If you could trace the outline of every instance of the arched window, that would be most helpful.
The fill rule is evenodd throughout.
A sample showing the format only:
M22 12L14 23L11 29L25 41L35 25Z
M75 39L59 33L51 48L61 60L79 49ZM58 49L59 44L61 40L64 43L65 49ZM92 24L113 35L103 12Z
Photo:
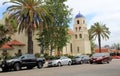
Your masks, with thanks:
M72 47L72 43L70 43L71 55L73 52Z
M82 38L82 34L79 34L79 38Z
M79 20L77 20L77 24L80 24Z
M77 33L75 36L75 39L77 39Z
M83 24L85 24L85 20L83 20Z
M76 28L76 33L77 31L77 26Z
M78 46L77 49L78 54L80 51Z
M79 32L81 29L81 27L79 27Z

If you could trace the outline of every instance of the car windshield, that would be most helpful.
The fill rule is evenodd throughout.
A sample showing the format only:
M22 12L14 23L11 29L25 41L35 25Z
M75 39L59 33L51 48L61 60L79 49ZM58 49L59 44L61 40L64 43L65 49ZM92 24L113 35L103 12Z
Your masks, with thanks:
M104 56L100 53L95 53L97 54L93 54L93 57L99 57Z
M79 58L79 56L74 56L76 57L72 57L75 58Z

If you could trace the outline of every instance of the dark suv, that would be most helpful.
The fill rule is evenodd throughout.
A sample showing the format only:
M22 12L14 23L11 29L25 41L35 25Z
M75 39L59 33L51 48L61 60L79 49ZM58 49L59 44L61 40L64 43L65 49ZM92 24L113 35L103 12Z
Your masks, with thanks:
M8 60L6 60L2 61L1 65L2 71L7 71L11 69L15 70L16 71L20 70L21 69L23 68L21 67L27 67L27 69L31 69L36 66L38 67L36 68L42 68L42 67L45 62L45 58L37 58L32 54L25 54L19 57Z
M91 58L90 61L91 65L93 63L100 63L104 64L105 63L109 63L112 59L112 58L109 53L94 53Z

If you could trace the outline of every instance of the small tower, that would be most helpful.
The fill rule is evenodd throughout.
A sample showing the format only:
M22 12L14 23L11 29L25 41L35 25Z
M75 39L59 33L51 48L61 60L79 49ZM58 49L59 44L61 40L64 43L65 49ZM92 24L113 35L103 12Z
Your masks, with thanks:
M82 54L91 54L91 51L89 37L88 30L87 30L85 17L80 13L78 13L75 18L74 21L73 29L74 33L73 47L75 55Z

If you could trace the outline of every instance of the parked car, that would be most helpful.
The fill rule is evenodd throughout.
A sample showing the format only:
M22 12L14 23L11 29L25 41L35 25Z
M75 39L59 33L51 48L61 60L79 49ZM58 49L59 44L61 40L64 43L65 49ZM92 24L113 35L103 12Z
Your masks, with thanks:
M91 65L93 63L100 63L104 64L105 63L109 63L112 59L112 58L109 53L97 53L93 54L90 60Z
M90 57L87 55L80 55L78 56L74 56L72 60L72 64L78 64L89 63L90 61Z
M36 68L42 68L42 67L45 62L45 58L37 58L32 54L25 54L19 57L14 58L9 60L6 60L2 61L1 66L0 66L2 69L2 71L8 71L12 69L15 69L13 70L17 71L21 69L23 68L21 67L27 67L27 69L31 69L36 66L38 67Z
M72 61L71 59L65 56L61 56L57 58L52 60L48 61L48 67L55 66L70 65L71 65Z

